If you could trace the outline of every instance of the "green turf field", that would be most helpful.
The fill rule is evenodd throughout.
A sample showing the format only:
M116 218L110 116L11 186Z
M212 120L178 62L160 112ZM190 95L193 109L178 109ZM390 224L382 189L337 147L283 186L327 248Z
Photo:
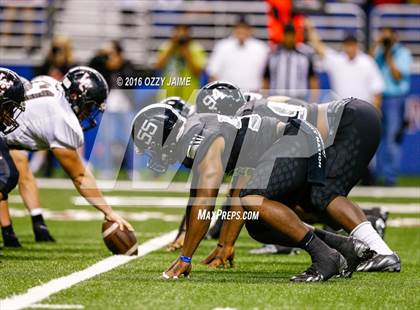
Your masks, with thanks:
M387 230L386 239L392 248L399 252L403 263L402 272L398 274L356 273L352 279L336 279L320 284L290 284L288 278L309 266L309 256L302 253L295 256L271 255L255 256L248 254L249 249L260 246L243 231L236 245L236 268L228 270L210 270L198 263L215 245L215 241L205 241L194 258L192 274L190 280L185 279L166 281L158 277L178 255L161 249L53 295L39 303L55 305L82 305L86 309L211 309L218 308L255 309L420 309L420 227L394 227ZM48 225L58 242L54 244L34 244L29 217L14 218L15 229L24 247L16 250L4 249L0 265L0 299L23 293L30 288L88 267L110 255L101 240L101 221L49 220ZM115 208L126 213L158 212L175 216L173 220L166 221L155 219L133 222L140 242L156 237L176 228L183 210L179 208L149 207ZM46 209L56 211L71 209L85 210L94 212L93 208L72 205L71 198L76 195L74 191L60 190L42 190L42 200ZM134 196L142 194L133 192L113 192L106 195ZM418 214L392 214L390 218L420 217ZM15 210L23 210L23 206L17 202L10 206ZM402 203L416 203L412 199L396 201ZM142 193L148 197L157 193ZM376 199L372 202L380 204L381 199ZM172 192L165 195L176 196ZM361 202L367 198L358 198Z

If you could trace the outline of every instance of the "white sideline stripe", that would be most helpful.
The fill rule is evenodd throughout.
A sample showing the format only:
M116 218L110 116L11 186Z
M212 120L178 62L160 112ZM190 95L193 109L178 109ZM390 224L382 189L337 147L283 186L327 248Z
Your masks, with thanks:
M168 197L168 198L144 196L127 197L119 196L105 196L107 203L112 206L125 207L145 207L152 206L162 208L185 208L188 202L188 198L178 197ZM362 202L357 204L364 208L380 207L382 210L394 213L420 213L420 204L410 203L406 204L386 203L380 203ZM89 202L82 197L73 197L72 200L73 204L80 206L90 206ZM220 201L225 200L222 197Z
M98 185L101 189L131 191L139 191L143 190L152 191L158 191L177 192L188 193L190 188L190 184L185 182L175 182L169 184L165 182L126 181L119 181L97 180ZM350 193L351 196L370 197L380 198L387 197L420 198L420 189L415 187L369 187L357 186ZM37 178L37 183L40 188L55 189L71 189L75 187L69 179L57 179ZM225 183L218 192L225 193L227 189L227 185Z
M69 221L73 220L78 221L82 221L103 220L103 216L101 212L94 211L75 209L68 209L60 211L54 211L43 208L43 214L44 218L52 220L63 221ZM120 212L118 213L128 220L133 221L137 221L141 222L151 220L160 220L166 222L176 222L181 220L182 216L173 214L166 214L162 212L149 212ZM27 217L29 213L25 210L21 209L10 208L10 212L13 217Z
M387 226L394 227L419 227L420 225L420 218L394 218L396 219L391 219L387 221Z
M416 187L380 187L358 186L353 188L349 195L351 196L364 197L387 198L418 198L420 201L420 188Z
M25 293L0 300L0 309L5 310L16 310L25 308L33 304L41 301L56 293L69 288L76 284L94 277L102 273L108 272L113 269L161 248L166 245L175 238L177 234L177 230L173 230L165 234L147 241L138 247L138 256L129 256L117 255L111 256L83 270L73 273L69 275L52 280L44 284L31 288Z
M106 202L111 206L159 206L163 208L177 208L184 207L184 209L188 202L188 197L168 197L146 196L133 196L129 197L119 196L104 196ZM76 197L72 197L72 204L79 206L87 206L91 204L83 197L78 196Z
M84 306L75 304L74 305L66 304L35 304L31 305L27 308L32 308L36 309L40 308L41 309L84 309Z
M358 202L357 204L361 207L364 208L368 208L379 207L381 210L390 212L390 213L411 214L420 214L420 204L411 203L407 204L384 203L383 203Z

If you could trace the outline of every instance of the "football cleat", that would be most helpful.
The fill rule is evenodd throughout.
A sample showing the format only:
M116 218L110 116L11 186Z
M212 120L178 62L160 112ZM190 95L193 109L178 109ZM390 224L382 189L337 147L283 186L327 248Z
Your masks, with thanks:
M349 236L350 241L353 245L350 250L345 253L341 252L345 258L347 262L347 267L340 275L340 277L350 278L352 274L357 268L360 264L372 258L376 253L376 252L370 249L368 245L364 242L358 239Z
M3 231L2 234L3 239L4 247L9 247L18 248L22 247L17 237L14 233L7 233Z
M401 262L400 258L397 253L393 252L395 253L387 255L380 254L376 254L370 259L362 263L357 267L357 271L366 272L386 272L384 271L393 272L400 272L401 268Z
M252 254L258 255L263 254L284 254L295 255L299 253L299 249L291 247L276 245L270 245L266 244L262 246L262 247L250 250L249 253Z
M35 237L36 242L55 242L55 240L50 234L46 225L42 223L38 223L33 225L33 229Z
M326 262L317 263L313 263L307 270L300 274L292 277L289 281L296 282L322 282L326 281L332 277L341 274L347 268L347 263L345 258L337 252L333 255L327 256L330 260L329 264L325 264Z

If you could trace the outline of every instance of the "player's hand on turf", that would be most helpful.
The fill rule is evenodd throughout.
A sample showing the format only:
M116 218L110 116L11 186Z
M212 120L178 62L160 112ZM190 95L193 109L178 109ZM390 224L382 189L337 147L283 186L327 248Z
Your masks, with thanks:
M187 263L182 261L178 258L166 271L162 273L162 278L167 279L177 279L181 277L185 277L188 278L191 271L192 266L191 263Z
M119 225L119 229L123 231L125 228L129 230L130 231L134 231L134 228L130 225L132 224L128 223L124 218L123 219L120 215L113 211L112 211L105 215L105 216L108 221L111 221L115 222Z
M204 264L208 265L208 267L213 268L217 268L221 266L225 268L234 267L234 247L232 246L225 246L218 244L218 246L201 262Z

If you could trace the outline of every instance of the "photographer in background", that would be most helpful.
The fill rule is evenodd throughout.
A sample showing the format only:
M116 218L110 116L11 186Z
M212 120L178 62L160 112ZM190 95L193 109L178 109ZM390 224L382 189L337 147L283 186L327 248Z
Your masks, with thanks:
M173 31L172 38L160 47L155 65L156 70L162 71L162 76L167 78L161 88L166 90L165 97L173 96L177 96L187 100L189 99L193 91L200 88L200 76L204 68L206 60L205 52L201 45L192 39L190 29L187 25L176 25ZM191 83L187 86L180 87L174 86L168 86L167 83L170 77L191 77Z
M411 55L410 51L399 43L394 29L390 27L385 27L381 31L373 49L372 53L381 72L385 83L385 87L382 96L382 110L383 116L382 120L383 130L383 134L378 159L379 174L384 176L384 185L391 186L395 185L400 164L401 157L400 150L400 146L405 125L404 119L405 111L405 99L410 90L410 77Z
M114 40L107 43L96 55L90 62L89 65L99 71L104 77L110 87L110 91L107 101L107 108L101 119L102 126L96 139L92 153L94 166L99 170L99 176L103 179L114 179L118 173L122 162L122 167L127 173L130 178L133 173L132 147L127 147L128 142L127 138L130 134L130 124L135 112L136 108L133 98L133 93L118 85L118 78L135 77L136 73L133 64L126 57L123 45L118 41Z

